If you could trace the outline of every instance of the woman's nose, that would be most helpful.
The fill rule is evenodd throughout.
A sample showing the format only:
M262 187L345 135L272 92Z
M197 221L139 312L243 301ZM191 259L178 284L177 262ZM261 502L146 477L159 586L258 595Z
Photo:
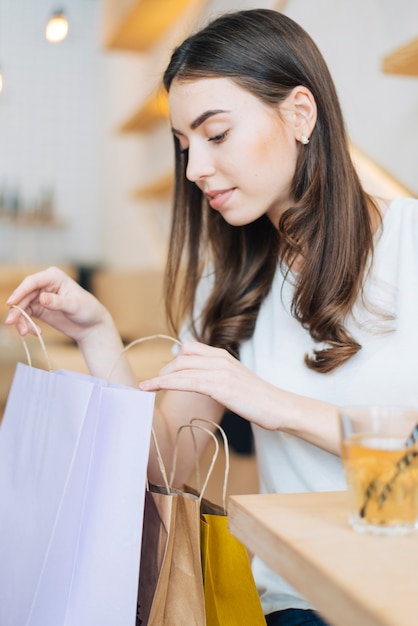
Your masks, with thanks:
M194 182L198 182L200 179L205 178L214 174L215 170L212 160L209 157L204 151L192 150L189 147L188 156L188 160L186 170L186 176L189 181Z

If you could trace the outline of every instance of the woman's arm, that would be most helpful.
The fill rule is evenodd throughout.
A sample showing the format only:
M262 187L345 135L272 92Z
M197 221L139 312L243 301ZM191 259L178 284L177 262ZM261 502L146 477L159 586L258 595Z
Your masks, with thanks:
M175 439L178 430L181 425L189 423L192 418L199 418L208 420L214 424L219 424L225 409L218 403L207 396L191 392L166 391L155 409L153 426L155 435L163 458L164 465L169 475L171 471ZM180 486L188 480L196 465L196 455L193 440L190 433L185 431L178 441L178 450L174 486ZM161 485L161 474L155 453L152 446L148 469L148 476L151 481ZM197 429L192 432L196 443L199 458L210 441L209 435ZM211 428L209 423L203 425L214 432L215 426Z
M292 434L335 454L339 454L339 433L336 406L282 390L256 376L226 351L195 342L185 342L176 358L163 368L157 377L141 383L140 388L147 390L167 389L200 394L211 399L216 403L234 412L253 423L269 430L280 430Z

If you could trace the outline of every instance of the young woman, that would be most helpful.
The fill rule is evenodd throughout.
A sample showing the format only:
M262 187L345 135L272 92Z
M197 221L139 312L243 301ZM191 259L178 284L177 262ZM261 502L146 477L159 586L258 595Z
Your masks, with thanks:
M225 14L183 42L174 52L163 79L168 92L176 163L175 197L166 276L167 309L175 333L179 333L183 343L174 359L153 379L140 383L143 390L167 390L155 418L156 431L168 465L176 428L196 415L218 422L226 408L252 422L262 492L294 492L344 489L345 485L340 461L336 409L339 405L380 403L418 405L416 378L418 337L418 291L414 282L418 273L418 201L411 199L386 200L370 197L362 188L349 155L343 118L333 82L320 52L304 30L279 12L261 9ZM94 376L106 376L123 348L110 314L101 304L55 267L26 278L7 301L76 339ZM323 624L308 602L256 558L254 572L268 624ZM6 323L15 324L22 336L31 330L17 309L11 309ZM188 477L194 457L183 450L177 479L179 483ZM137 384L127 364L121 362L117 380ZM160 478L151 453L150 477ZM207 442L202 437L198 444L202 451Z

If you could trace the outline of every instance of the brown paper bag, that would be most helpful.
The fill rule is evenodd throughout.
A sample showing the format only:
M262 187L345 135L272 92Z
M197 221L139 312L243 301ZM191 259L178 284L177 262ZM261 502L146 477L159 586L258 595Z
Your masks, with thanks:
M138 625L159 626L171 626L175 624L189 624L193 626L205 626L206 622L204 609L203 586L200 557L199 499L195 496L172 490L167 494L165 488L150 484L145 499L143 538L139 582L138 607Z
M140 580L138 596L137 617L137 626L148 624L153 600L158 584L166 589L167 583L165 574L163 581L163 563L171 563L176 503L176 499L160 487L149 484L145 496L143 531L142 538L141 561ZM169 567L165 566L165 571L169 572Z
M169 483L163 467L161 467L165 485L161 486L150 484L146 496L145 502L138 598L137 626L168 626L188 624L186 626L206 626L206 621L201 560L200 535L200 499L198 495L174 489L170 484L174 473L174 466ZM208 430L199 426L192 426L188 424L180 428L177 437L183 428L196 428ZM210 433L216 444L215 455L220 447L214 435ZM214 464L214 459L208 473L207 481ZM172 465L176 465L176 451ZM158 455L158 445L154 438Z

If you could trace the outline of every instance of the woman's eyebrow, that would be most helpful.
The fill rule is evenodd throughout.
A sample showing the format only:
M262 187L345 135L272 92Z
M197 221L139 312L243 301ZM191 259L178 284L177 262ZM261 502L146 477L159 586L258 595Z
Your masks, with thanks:
M204 112L195 119L190 125L190 130L195 130L209 118L218 114L226 113L230 111L219 109L214 110L208 110ZM173 134L178 135L184 134L173 128L172 129Z

